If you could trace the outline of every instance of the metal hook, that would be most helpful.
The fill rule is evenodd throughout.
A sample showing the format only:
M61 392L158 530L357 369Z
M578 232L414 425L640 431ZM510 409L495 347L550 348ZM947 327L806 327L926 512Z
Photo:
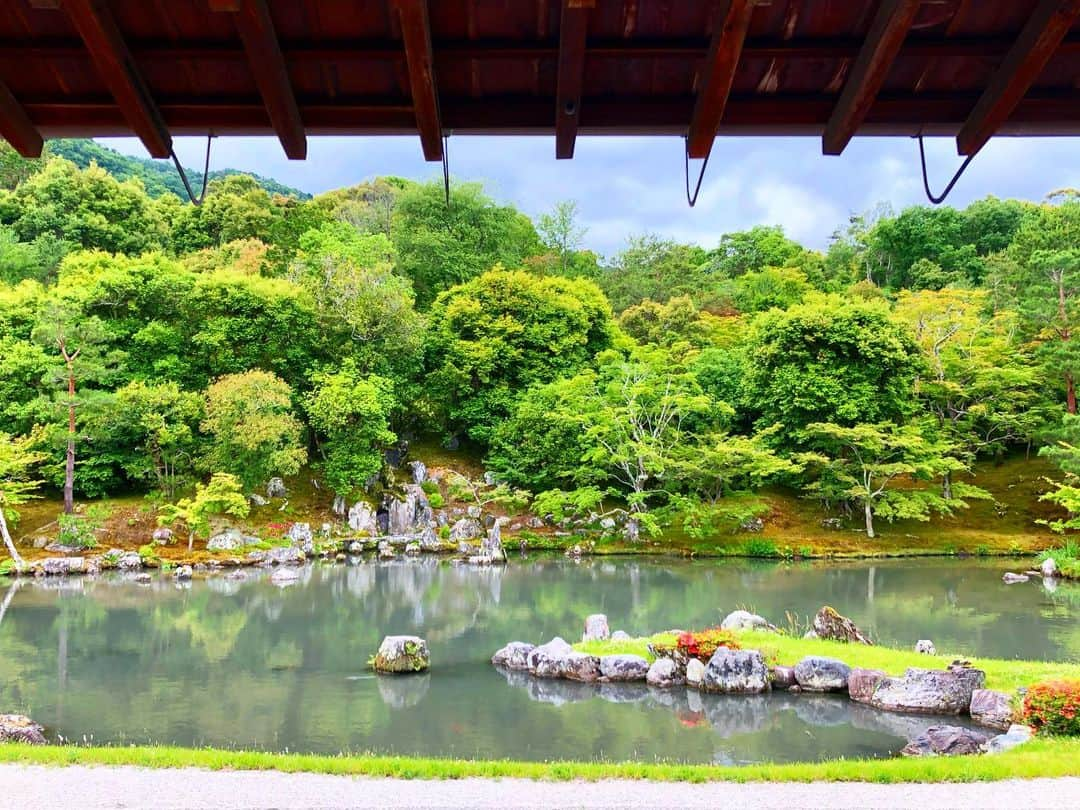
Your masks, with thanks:
M926 159L923 139L923 135L920 133L914 137L918 140L924 190L928 199L932 204L937 205L944 201L967 168L977 153L973 153L968 155L940 195L935 195L930 191L928 179Z
M688 137L684 137L684 173L686 185L686 192L688 204L691 208L695 206L701 187L711 152L711 147L702 164L697 182L692 195L690 191L689 152Z
M187 176L176 154L174 149L170 146L170 154L190 200L196 206L200 206L205 199L207 188L211 146L212 139L216 136L208 132L202 184L200 195L196 199Z

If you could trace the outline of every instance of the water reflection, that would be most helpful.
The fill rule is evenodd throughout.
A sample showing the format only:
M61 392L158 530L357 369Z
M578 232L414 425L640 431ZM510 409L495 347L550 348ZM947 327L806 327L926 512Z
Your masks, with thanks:
M726 561L688 562L670 560L530 558L503 568L471 568L425 558L381 563L355 557L347 565L306 567L295 586L278 590L265 572L250 571L241 579L223 574L178 586L166 575L142 586L125 576L21 581L0 592L0 711L24 711L71 740L91 735L99 742L152 742L329 752L359 750L526 759L591 758L738 762L888 754L925 726L926 719L884 714L826 696L725 697L625 684L594 685L533 679L521 673L498 673L487 661L506 641L577 637L585 614L605 612L613 628L639 634L672 626L705 627L736 607L749 607L781 623L786 612L807 616L829 602L886 643L910 646L917 638L932 638L942 653L1075 660L1080 652L1079 589L1067 584L1050 593L1038 582L1006 587L999 581L1003 565L976 560L878 561L872 565L768 564ZM430 675L393 678L371 677L366 664L384 634L414 631L428 638L434 664Z

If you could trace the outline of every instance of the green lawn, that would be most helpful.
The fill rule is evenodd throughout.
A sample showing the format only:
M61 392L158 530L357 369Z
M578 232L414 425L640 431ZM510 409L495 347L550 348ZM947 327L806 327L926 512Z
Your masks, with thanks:
M472 777L556 780L646 779L659 781L804 782L822 781L907 782L964 782L1022 778L1080 776L1080 739L1038 739L1004 754L974 757L865 760L837 760L815 763L726 766L624 763L480 761L363 755L324 756L160 747L103 747L0 745L0 762L46 765L128 765L152 768L194 767L215 770L264 770L410 779L456 779Z
M883 670L891 674L901 674L908 667L943 668L952 662L956 656L945 654L930 656L906 650L822 640L797 638L780 633L758 632L737 633L740 644L744 649L759 649L772 663L792 666L805 656L816 655L837 658L851 666ZM1009 692L1050 677L1080 679L1080 663L1070 663L996 659L978 657L968 659L987 674L987 688ZM673 643L674 636L660 634L652 637L627 640L578 643L574 648L596 655L631 653L651 659L646 646L651 641Z

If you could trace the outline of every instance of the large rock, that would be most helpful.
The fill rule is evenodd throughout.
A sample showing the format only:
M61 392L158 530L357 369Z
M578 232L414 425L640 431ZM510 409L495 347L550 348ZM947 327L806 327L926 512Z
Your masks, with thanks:
M762 617L744 610L736 610L725 617L721 623L721 629L738 631L751 630L775 630L775 627Z
M1058 573L1058 568L1055 560L1051 557L1047 557L1041 564L1040 568L1040 572L1044 578L1050 578L1055 577Z
M527 658L528 668L531 673L540 677L560 677L560 661L574 652L572 646L560 637L554 637L551 641L533 648Z
M919 639L915 646L915 652L933 656L937 654L935 645L932 640L926 639Z
M375 512L368 503L361 501L355 504L349 509L347 521L350 529L356 532L363 532L373 537L378 534L378 530Z
M975 689L972 693L969 710L972 719L978 724L1003 731L1008 729L1012 724L1013 710L1009 696L1004 693L993 690L981 689Z
M672 658L659 658L652 663L646 674L646 682L651 686L662 688L667 688L685 683L685 679L679 673L677 663Z
M211 537L207 542L206 547L207 551L235 551L250 545L257 545L260 541L258 537L244 535L239 529L229 528Z
M798 685L795 669L791 666L773 666L770 672L770 678L773 689L780 690L789 690L794 686Z
M701 687L704 691L730 693L760 693L770 690L768 671L761 653L755 650L733 650L721 647L716 651L707 664Z
M398 674L425 671L430 667L430 657L426 641L418 636L403 635L399 636L388 636L384 638L373 661L373 667L378 673Z
M696 658L692 658L687 661L686 672L686 681L688 685L695 688L699 688L703 682L706 672L705 664Z
M300 578L299 572L294 568L283 567L275 570L270 578L271 583L279 587L286 587L294 584L298 582Z
M602 614L592 614L585 619L584 628L582 642L607 640L611 636L606 615Z
M427 468L423 461L415 460L408 463L408 466L412 475L413 483L419 485L424 483L427 478Z
M794 669L795 679L802 690L821 692L846 690L851 669L847 664L837 659L817 656L810 656L804 658L797 663Z
M629 654L606 655L600 658L600 664L601 674L609 681L623 682L645 680L649 669L649 663L641 656Z
M872 643L857 627L853 621L840 615L837 611L828 606L824 606L816 614L813 621L813 628L817 638L865 644L871 645Z
M1029 581L1029 577L1025 574L1019 574L1011 572L1005 572L1002 577L1002 581L1006 584L1015 584Z
M575 651L561 659L562 675L565 679L581 682L596 682L601 676L601 662L599 657Z
M269 499L279 498L284 498L287 494L287 490L281 477L273 477L268 481L266 492Z
M299 549L307 556L312 556L315 554L313 532L309 523L305 523L297 522L292 524L289 528L286 534L286 539L290 541L291 545Z
M0 716L0 743L8 742L41 745L46 743L42 726L23 715L8 714Z
M946 756L976 754L980 752L982 747L987 741L987 735L966 728L945 725L931 727L907 744L900 752L906 756Z
M483 530L478 520L467 517L460 519L452 525L450 533L450 540L455 543L473 540L479 537L483 534Z
M480 556L493 563L505 563L507 558L502 544L500 522L496 521L491 527L481 544L480 552Z
M961 714L969 710L974 690L982 688L985 682L985 673L980 670L959 664L955 664L944 670L909 668L901 678L885 678L873 692L870 704L883 710L930 714Z
M43 559L38 564L42 573L48 576L61 576L84 573L86 570L86 560L81 557L51 557Z
M851 668L848 678L848 690L851 700L861 703L871 703L874 692L881 683L888 678L888 674L881 670L861 668Z
M529 670L529 655L535 649L535 645L514 640L496 652L491 659L492 664L512 670Z
M1030 740L1034 733L1031 727L1024 725L1012 724L1005 733L994 737L987 741L983 748L986 753L993 754L1002 753L1018 746Z
M390 499L387 505L388 511L388 525L387 534L394 536L399 536L419 533L425 527L433 521L434 515L427 497L422 488L414 483L405 486L405 500L399 500L395 498Z
M275 547L268 550L263 557L262 564L267 565L277 565L281 566L296 565L301 565L306 562L306 556L300 548L292 547Z

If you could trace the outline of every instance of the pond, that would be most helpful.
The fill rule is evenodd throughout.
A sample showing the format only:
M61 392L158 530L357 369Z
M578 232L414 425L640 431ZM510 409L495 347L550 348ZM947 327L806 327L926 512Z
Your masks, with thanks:
M0 594L0 711L29 713L55 737L99 743L152 743L330 753L346 751L533 760L586 759L741 763L893 755L911 734L940 720L886 714L828 696L723 697L673 690L543 681L494 669L487 660L506 641L579 637L585 614L606 612L612 627L636 635L670 628L711 626L736 607L750 608L783 625L786 612L803 619L830 603L884 643L907 647L920 638L932 638L942 653L1075 661L1080 655L1080 599L1063 585L1055 594L1036 582L1005 586L999 578L1010 562L970 560L907 560L838 564L612 558L575 561L535 556L500 568L475 568L427 559L308 566L297 584L280 590L264 572L251 571L243 582L219 576L178 585L165 576L148 587L116 576L23 582ZM365 666L385 634L414 632L428 638L434 667L427 676L374 677Z

